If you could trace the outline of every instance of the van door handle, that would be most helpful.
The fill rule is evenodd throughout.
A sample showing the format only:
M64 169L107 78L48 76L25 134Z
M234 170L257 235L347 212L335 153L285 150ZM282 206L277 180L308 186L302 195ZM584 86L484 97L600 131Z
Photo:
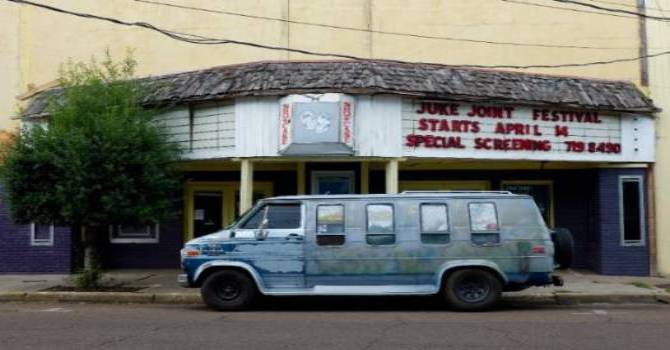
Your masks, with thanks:
M303 237L296 233L289 233L286 238L288 240L292 239L301 240L303 239Z

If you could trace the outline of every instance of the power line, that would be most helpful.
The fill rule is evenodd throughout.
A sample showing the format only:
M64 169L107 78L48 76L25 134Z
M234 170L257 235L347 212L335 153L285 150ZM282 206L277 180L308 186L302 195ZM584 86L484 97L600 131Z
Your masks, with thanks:
M624 7L633 8L638 9L638 5L632 5L613 1L599 0L588 0L591 2L601 3L603 4L614 5ZM647 7L647 9L654 10L660 10L657 6L656 8L652 7ZM657 5L658 6L658 2Z
M604 50L620 50L633 49L635 48L617 47L600 47L596 46L562 45L499 41L477 39L448 36L435 36L410 33L387 31L367 29L365 28L344 26L302 21L273 17L261 16L222 10L218 10L192 6L149 0L133 0L137 2L186 10L209 13L241 17L250 19L272 21L300 25L331 29L352 31L376 34L424 39L428 39L483 44L511 46L533 47L554 48L579 49ZM594 11L588 11L594 13L601 13Z
M547 8L552 9L572 12L592 14L605 16L609 16L623 18L635 18L637 17L627 15L610 13L598 11L583 10L579 9L564 7L555 6L525 1L513 0L500 0L504 2L517 4L536 7Z
M232 44L252 47L271 50L276 50L299 53L309 55L325 57L333 57L364 61L369 61L368 59L344 54L319 52L313 51L268 45L244 41L206 37L198 35L173 31L160 28L146 22L129 22L114 18L101 16L85 13L71 11L47 5L24 0L6 0L6 1L25 5L37 7L50 11L78 17L97 20L130 27L138 27L154 31L176 40L195 44L206 45L213 45ZM558 64L553 65L549 64L515 65L475 65L471 64L451 65L466 68L491 68L514 69L552 68L580 67L612 64L616 63L636 61L641 59L661 56L670 55L670 51L664 51L653 54L647 54L634 57L578 63ZM420 63L395 60L376 60L380 61L402 63Z
M653 20L666 21L670 21L670 17L659 16L649 15L637 11L633 11L601 6L596 4L581 2L583 1L565 0L550 0L552 1L566 4L570 4L578 6L593 8L595 9L612 13L626 14L636 16L642 18Z

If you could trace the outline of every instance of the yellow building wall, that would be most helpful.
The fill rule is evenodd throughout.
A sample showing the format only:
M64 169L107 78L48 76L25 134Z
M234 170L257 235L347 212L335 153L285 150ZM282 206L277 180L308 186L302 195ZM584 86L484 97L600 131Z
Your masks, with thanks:
M639 43L637 19L581 12L589 9L538 0L525 1L569 9L547 8L494 0L255 0L233 1L181 0L154 0L166 3L280 19L290 19L293 23L177 8L130 0L91 1L75 0L47 0L41 2L75 11L87 12L132 21L145 21L166 29L214 37L234 39L307 50L348 54L368 58L380 58L455 64L513 64L558 64L595 61L637 56ZM138 75L154 75L257 60L311 59L329 59L298 54L233 45L203 46L179 42L144 29L127 27L55 13L32 7L2 2L0 6L0 58L3 80L0 84L0 129L15 126L18 122L7 119L16 110L15 96L27 91L30 84L38 86L56 79L59 65L68 59L86 60L108 48L119 57L126 48L133 48L139 62ZM578 68L534 69L530 71L640 82L640 72L638 62ZM554 45L601 47L606 49L556 48L490 44L412 37L319 27L295 22L307 22L377 31L413 33L418 35ZM613 0L626 6L634 6L636 0Z
M670 55L666 55L650 59L650 86L651 96L657 106L664 110L658 114L656 129L657 144L656 153L657 161L654 172L655 182L656 228L657 244L657 266L659 274L670 275L670 214L670 180L670 130ZM650 54L670 51L670 27L667 22L649 21L648 26ZM648 6L661 9L650 10L649 14L670 17L670 0L658 0Z
M21 87L20 84L19 51L18 47L19 43L19 10L17 6L0 4L0 22L2 25L0 32L0 133L11 126L17 123L10 121L10 116L15 115L16 97L19 93Z

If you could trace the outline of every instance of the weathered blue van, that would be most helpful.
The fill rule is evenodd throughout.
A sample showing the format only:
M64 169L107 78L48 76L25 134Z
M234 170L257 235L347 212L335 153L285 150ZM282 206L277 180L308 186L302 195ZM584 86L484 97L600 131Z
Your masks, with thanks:
M221 310L239 309L248 306L258 293L275 296L288 295L424 295L441 294L452 307L461 310L482 310L494 305L503 291L520 290L527 287L562 283L554 275L554 243L532 197L504 192L482 192L407 192L395 195L331 195L278 197L261 200L227 229L189 241L181 251L182 265L185 273L179 276L180 282L190 287L200 287L203 299L210 307Z

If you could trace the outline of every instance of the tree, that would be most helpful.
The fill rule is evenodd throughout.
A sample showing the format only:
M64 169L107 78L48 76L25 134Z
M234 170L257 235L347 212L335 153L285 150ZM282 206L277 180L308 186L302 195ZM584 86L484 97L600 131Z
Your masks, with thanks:
M51 223L80 228L85 239L85 268L92 267L93 235L89 228L123 224L140 225L157 223L170 215L174 205L174 197L179 184L179 175L173 166L179 157L180 151L176 145L168 141L156 121L157 109L143 107L146 91L141 82L133 78L136 62L130 55L116 63L108 53L100 63L94 59L87 63L68 62L61 68L59 89L53 93L48 106L49 117L46 125L23 129L6 152L0 174L9 202L12 216L17 223Z

